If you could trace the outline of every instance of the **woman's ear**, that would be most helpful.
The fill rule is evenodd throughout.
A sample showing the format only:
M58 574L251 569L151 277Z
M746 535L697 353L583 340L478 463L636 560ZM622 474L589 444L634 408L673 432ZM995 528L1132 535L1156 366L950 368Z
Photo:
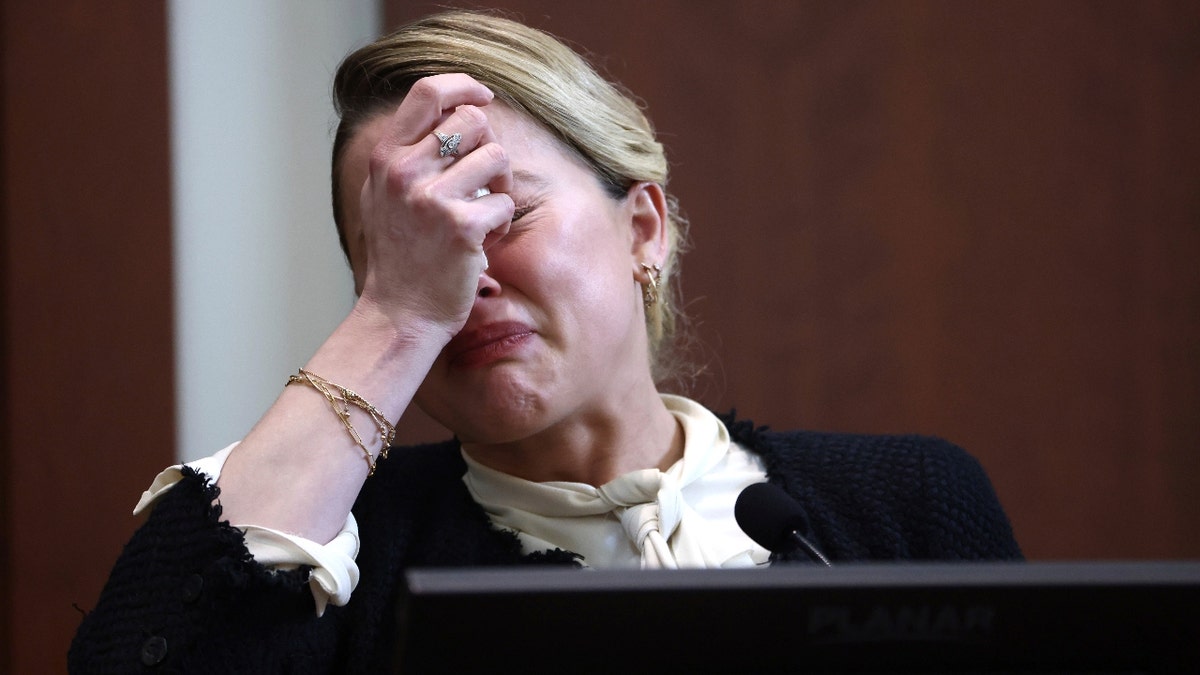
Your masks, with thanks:
M640 264L663 265L669 254L668 210L664 191L659 184L652 182L638 182L631 187L626 196L626 202L629 213L632 232L632 255L635 268Z

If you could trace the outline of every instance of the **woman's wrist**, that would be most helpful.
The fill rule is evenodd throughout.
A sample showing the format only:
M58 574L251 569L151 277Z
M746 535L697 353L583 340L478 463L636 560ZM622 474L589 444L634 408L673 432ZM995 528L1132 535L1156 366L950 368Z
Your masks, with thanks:
M446 329L421 318L396 312L386 312L376 303L361 297L347 316L303 368L359 393L394 421L403 411L441 350L452 335Z

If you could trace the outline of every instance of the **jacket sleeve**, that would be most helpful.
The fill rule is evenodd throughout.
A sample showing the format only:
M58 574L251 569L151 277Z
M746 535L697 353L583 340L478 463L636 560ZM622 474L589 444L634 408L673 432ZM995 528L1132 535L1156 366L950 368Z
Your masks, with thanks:
M71 645L68 658L70 671L77 674L139 672L150 666L159 672L324 672L336 649L336 617L316 618L306 568L281 572L270 570L255 562L246 548L241 531L222 521L217 489L202 475L186 467L184 478L156 504L149 517L126 546L113 569L95 608L85 616Z
M959 447L941 439L929 438L922 461L924 513L918 519L923 522L927 549L924 554L930 559L945 560L1021 560L1023 556L1014 536L1011 525L984 469L975 458Z
M737 428L748 445L760 449L771 479L789 492L805 507L818 547L834 561L901 561L1011 560L1022 558L1011 527L982 466L963 449L938 438L916 435L872 435L819 432L748 432L744 426Z

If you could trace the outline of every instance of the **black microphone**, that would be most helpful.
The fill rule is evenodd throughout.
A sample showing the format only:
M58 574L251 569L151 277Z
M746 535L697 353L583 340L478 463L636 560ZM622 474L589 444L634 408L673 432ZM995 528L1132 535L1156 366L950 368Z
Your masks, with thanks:
M737 498L734 511L736 522L755 542L774 553L783 554L789 553L799 548L814 561L832 567L830 561L805 537L811 531L808 519L801 505L782 489L772 483L756 483L745 488Z

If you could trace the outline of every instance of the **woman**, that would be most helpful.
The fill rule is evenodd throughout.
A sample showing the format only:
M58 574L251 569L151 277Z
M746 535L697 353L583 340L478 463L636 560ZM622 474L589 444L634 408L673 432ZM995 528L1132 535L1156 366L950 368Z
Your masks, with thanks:
M492 15L453 11L412 24L347 57L334 80L340 122L333 151L333 208L360 299L241 444L187 467L172 467L158 477L138 508L154 508L119 560L98 606L85 620L71 649L73 670L105 672L143 664L206 672L373 672L387 668L397 585L404 567L538 563L601 567L732 567L768 564L772 555L737 528L731 505L743 487L770 479L805 505L817 544L832 560L1019 558L1007 521L980 467L960 450L932 439L769 432L718 418L688 399L660 394L655 384L666 368L673 317L669 300L682 233L661 147L637 105L595 73L578 55L543 33ZM447 443L390 449L393 420L414 403L456 433Z

